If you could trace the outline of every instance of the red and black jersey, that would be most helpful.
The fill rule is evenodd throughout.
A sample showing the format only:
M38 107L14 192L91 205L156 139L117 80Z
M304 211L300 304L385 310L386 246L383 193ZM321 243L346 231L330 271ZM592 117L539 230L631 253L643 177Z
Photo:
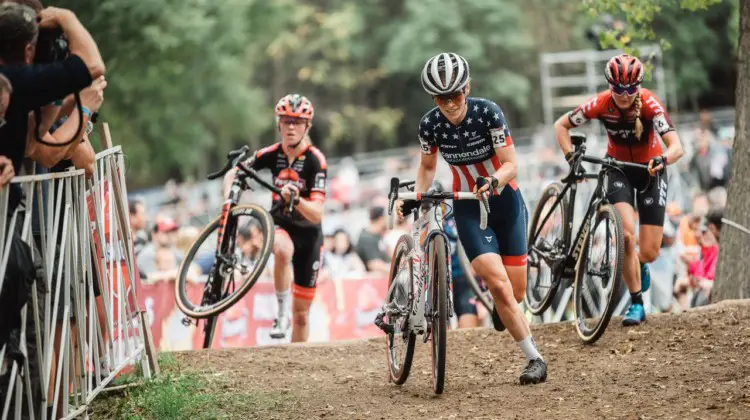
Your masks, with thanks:
M618 160L645 163L651 159L662 154L662 147L655 133L662 135L675 130L664 107L655 95L647 89L641 87L640 91L641 103L641 121L643 125L643 131L641 137L637 138L635 132L636 111L634 106L625 111L619 109L615 104L610 90L603 91L567 115L572 127L580 126L588 120L597 119L603 123L608 135L608 155Z
M322 152L314 146L308 145L298 157L291 162L283 150L281 143L277 143L256 152L252 167L257 170L267 169L272 172L273 182L276 187L280 188L287 184L294 184L299 190L301 199L324 202L327 178L327 164L326 159ZM271 214L275 222L281 226L310 227L320 227L320 224L313 223L306 219L296 210L290 215L284 214L281 209ZM273 193L273 200L274 204L283 199L278 195Z

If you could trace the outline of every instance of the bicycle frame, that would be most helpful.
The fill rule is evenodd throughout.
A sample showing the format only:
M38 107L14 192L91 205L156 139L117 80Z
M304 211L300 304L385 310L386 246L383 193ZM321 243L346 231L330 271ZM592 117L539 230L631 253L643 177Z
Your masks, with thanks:
M542 258L546 257L548 265L552 268L554 274L562 274L566 282L566 288L571 285L577 263L584 245L589 233L591 219L601 204L607 202L606 178L611 169L605 169L596 174L584 174L582 179L597 179L597 185L591 198L586 212L575 238L574 247L571 243L573 229L575 201L578 187L577 183L569 183L565 185L561 193L557 198L551 208L555 209L570 190L569 213L567 219L562 222L568 225L567 234L563 239L565 253L560 256L550 256L538 251L537 252ZM552 214L551 210L542 220L533 237L536 239Z
M447 245L448 237L442 230L440 222L444 218L442 205L436 205L434 210L430 208L416 219L412 233L415 246L409 256L414 266L413 275L411 279L414 296L410 297L412 302L408 322L408 330L422 335L425 331L428 319L432 314L426 302L426 293L431 283L432 272L429 259L432 244L436 235L442 235ZM448 273L448 285L452 284L449 270ZM446 254L448 259L450 264L450 254ZM415 211L415 217L419 211ZM425 236L423 241L421 236Z
M554 202L552 209L556 208L565 197L569 189L571 190L569 208L568 220L564 221L568 225L567 234L563 239L565 254L552 256L536 249L537 254L544 258L552 269L554 279L565 278L567 288L571 286L584 244L589 235L589 230L591 226L591 219L598 210L602 203L608 203L607 197L606 180L611 170L619 170L619 167L628 167L646 169L646 165L627 162L621 162L610 158L601 159L585 155L586 147L582 140L575 148L582 153L579 163L585 162L603 165L597 174L583 173L566 182L561 193ZM573 230L575 200L578 187L576 180L597 179L597 185L591 199L586 213L576 236L575 246L572 246L570 234ZM536 239L552 213L552 211L545 216L532 237ZM657 174L657 183L661 182ZM552 285L557 288L557 283Z

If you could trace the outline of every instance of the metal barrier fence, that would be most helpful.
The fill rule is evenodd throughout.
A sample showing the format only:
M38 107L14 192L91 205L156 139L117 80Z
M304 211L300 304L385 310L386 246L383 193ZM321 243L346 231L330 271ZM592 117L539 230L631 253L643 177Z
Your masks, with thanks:
M8 213L9 189L0 190L0 293L18 279L5 277L10 249L15 235L30 247L37 274L35 283L30 290L31 299L22 306L19 331L5 343L0 343L0 418L88 418L88 406L116 377L139 363L146 379L158 368L143 313L139 310L135 287L134 260L127 207L123 154L120 146L98 153L94 180L86 180L83 170L70 170L66 172L18 176L11 181L24 190L25 204Z

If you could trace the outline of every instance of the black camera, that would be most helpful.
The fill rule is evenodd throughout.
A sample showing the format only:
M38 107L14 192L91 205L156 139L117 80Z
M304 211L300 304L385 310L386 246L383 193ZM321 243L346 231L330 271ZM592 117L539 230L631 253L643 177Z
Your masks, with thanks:
M36 48L36 52L34 62L39 64L43 64L61 61L68 57L69 53L68 42L61 28L40 28Z

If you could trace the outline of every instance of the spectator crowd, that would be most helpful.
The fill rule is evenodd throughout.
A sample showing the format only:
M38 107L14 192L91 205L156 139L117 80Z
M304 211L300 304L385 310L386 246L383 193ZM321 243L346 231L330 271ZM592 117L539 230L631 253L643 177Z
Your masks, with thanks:
M715 126L708 112L702 112L697 128L680 132L687 154L669 173L669 198L661 255L652 265L655 286L651 293L652 311L676 311L707 302L712 285L722 224L721 217L727 198L726 188L730 172L733 131ZM404 156L382 158L375 170L365 171L373 165L358 166L350 157L342 160L330 180L324 230L324 252L319 281L338 281L343 278L354 278L368 272L387 275L390 265L390 257L399 237L411 230L410 222L397 223L392 230L387 230L387 190L391 176L398 173L404 178L411 178L418 159L418 149ZM137 197L131 200L131 224L136 231L138 260L143 275L151 280L174 274L182 257L205 224L219 213L218 197L210 196L209 188L190 183L178 184L171 179L150 203L153 208L146 211L146 201ZM534 161L529 161L529 170L519 175L526 178L521 184L532 208L535 203L535 197L547 183L560 178L567 172L565 162L550 139L540 134L532 138ZM207 274L212 264L212 255L205 253L198 263L202 275Z

